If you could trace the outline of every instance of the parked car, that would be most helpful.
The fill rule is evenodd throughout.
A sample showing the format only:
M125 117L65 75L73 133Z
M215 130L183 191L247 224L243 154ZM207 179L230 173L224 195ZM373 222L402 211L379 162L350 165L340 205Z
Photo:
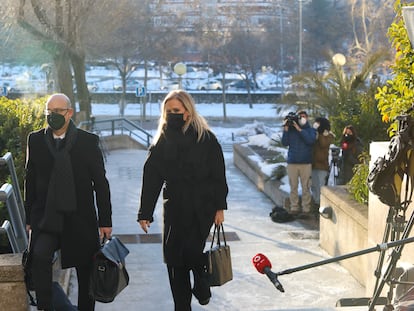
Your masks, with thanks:
M162 90L166 90L168 91L181 89L185 90L189 88L188 87L186 81L182 80L184 81L181 81L181 87L180 87L180 83L179 81L175 81L169 82L170 83L164 85L161 89Z
M88 82L87 83L87 87L89 92L96 92L99 88L97 84L96 83ZM77 87L75 83L74 84L74 89L73 89L76 94L77 91Z
M238 81L234 81L228 84L226 87L229 90L247 90L247 80L236 80ZM248 80L249 86L250 86L250 90L254 90L259 88L258 87L257 83L251 80Z
M16 87L11 85L11 83L9 82L4 82L3 85L3 87L5 87L8 93L9 92L14 92L16 91Z
M206 80L198 85L197 89L200 90L220 90L222 89L222 85L220 81L216 80Z
M140 82L136 80L127 80L126 83L126 91L131 91L135 92L137 87L138 87L142 86ZM120 82L116 84L115 83L113 87L114 91L122 91L123 89L121 80Z
M6 87L7 92L10 93L23 93L34 92L35 90L35 88L33 84L33 81L22 80L16 81L18 80L14 81L6 82L3 83L3 87Z
M97 84L93 83L87 83L87 87L89 92L96 92L99 88Z

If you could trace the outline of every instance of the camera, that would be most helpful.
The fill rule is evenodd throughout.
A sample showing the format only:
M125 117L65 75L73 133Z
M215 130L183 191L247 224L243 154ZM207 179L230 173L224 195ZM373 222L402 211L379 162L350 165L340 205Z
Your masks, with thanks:
M293 126L293 122L294 122L298 123L299 121L299 116L294 112L289 112L287 116L286 116L284 120L286 121L285 124L287 126Z
M336 147L332 147L330 148L331 154L331 159L332 163L338 163L340 159L340 156L341 148L334 146Z

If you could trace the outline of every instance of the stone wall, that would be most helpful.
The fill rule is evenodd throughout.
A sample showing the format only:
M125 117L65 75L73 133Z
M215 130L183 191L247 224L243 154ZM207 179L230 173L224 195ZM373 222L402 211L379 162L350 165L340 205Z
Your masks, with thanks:
M253 158L258 158L253 156L257 154L245 144L233 144L233 161L236 167L238 167L248 178L254 182L259 190L263 192L272 199L275 204L280 206L284 206L285 198L287 198L288 194L280 189L281 182L277 180L272 179L261 171L257 162Z
M331 208L332 214L330 218L320 217L320 247L333 257L354 253L367 248L368 220L368 207L353 200L347 190L345 186L337 186L333 187L322 187L321 192L321 207ZM363 285L366 286L366 280L369 273L366 268L367 266L367 256L356 256L338 262L347 269L354 278Z
M0 310L15 311L25 311L29 310L29 306L24 279L24 275L23 268L21 264L22 260L22 254L2 254L0 257Z

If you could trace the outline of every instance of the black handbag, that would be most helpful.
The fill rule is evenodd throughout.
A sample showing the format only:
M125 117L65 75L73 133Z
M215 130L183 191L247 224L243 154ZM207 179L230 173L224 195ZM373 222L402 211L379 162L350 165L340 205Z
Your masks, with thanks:
M210 286L220 286L224 284L233 279L232 266L231 259L230 246L226 242L223 224L215 225L212 239L210 248L207 252L208 264L207 268L208 272L208 277ZM220 239L220 230L223 238L224 244L221 244ZM214 246L215 241L216 241L216 245Z
M125 257L128 255L129 251L118 238L113 237L110 239L105 241L99 251L95 254L90 279L90 295L97 301L104 303L112 302L115 298L129 283L129 277L125 265Z

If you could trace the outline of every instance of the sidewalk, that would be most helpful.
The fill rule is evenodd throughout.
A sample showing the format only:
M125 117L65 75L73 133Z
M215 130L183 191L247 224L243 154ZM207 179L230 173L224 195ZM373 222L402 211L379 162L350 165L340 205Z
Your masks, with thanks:
M254 311L295 310L335 310L335 302L341 298L364 297L364 288L351 277L339 264L335 263L280 276L279 280L284 287L285 293L279 292L264 275L257 272L251 262L253 256L258 253L263 253L272 261L274 273L330 258L318 247L318 231L310 229L297 221L281 224L272 222L268 216L273 204L264 194L257 190L255 185L234 166L231 152L226 152L227 178L229 187L228 210L225 214L224 226L231 239L227 241L231 248L233 269L233 280L221 287L212 287L212 298L208 306L200 306L194 297L192 305L194 311L207 310L216 311L220 310L233 311L239 310ZM130 276L130 285L110 304L97 303L95 311L131 311L135 310L156 311L173 311L173 305L166 268L163 262L160 235L162 231L162 208L160 200L154 216L155 220L151 227L148 235L143 234L136 221L136 216L139 202L142 168L147 154L146 150L114 150L108 155L106 164L107 174L111 187L113 210L113 234L120 237L126 244L130 252L126 259L126 266ZM75 276L72 272L70 299L75 303L77 298ZM355 308L343 308L350 311Z

